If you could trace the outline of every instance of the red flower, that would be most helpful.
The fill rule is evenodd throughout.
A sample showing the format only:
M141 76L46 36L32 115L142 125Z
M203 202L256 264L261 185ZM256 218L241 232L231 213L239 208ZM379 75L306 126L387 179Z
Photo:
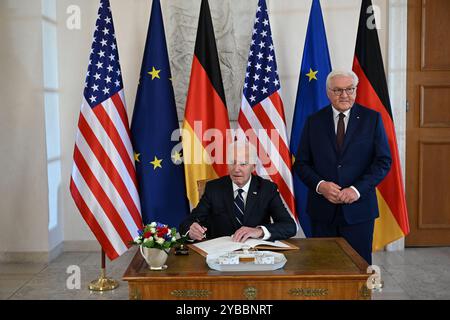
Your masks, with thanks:
M144 238L148 238L152 235L150 231L146 231L148 232L145 232L143 236Z
M157 230L157 236L160 237L164 237L168 232L168 227L164 227Z

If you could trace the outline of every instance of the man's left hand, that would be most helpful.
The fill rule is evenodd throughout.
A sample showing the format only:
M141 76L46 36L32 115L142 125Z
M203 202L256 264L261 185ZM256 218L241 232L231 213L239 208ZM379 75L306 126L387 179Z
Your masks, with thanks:
M244 226L240 228L232 235L232 240L236 242L244 242L249 238L262 238L264 234L263 229L258 227L256 228L246 227Z
M350 204L358 200L358 196L356 192L351 188L345 188L339 192L338 198L341 202L346 204Z

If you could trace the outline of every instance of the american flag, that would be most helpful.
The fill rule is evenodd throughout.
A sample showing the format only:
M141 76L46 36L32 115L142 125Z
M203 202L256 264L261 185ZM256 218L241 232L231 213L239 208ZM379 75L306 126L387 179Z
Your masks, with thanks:
M94 33L79 120L74 150L74 160L70 184L70 191L80 212L108 256L111 260L126 252L137 232L142 226L139 197L138 195L133 152L130 137L128 120L125 105L121 72L109 0L101 0Z
M291 169L292 163L286 131L286 124L283 105L280 95L280 83L277 71L277 67L268 14L265 0L259 0L253 31L244 85L242 101L238 119L238 139L246 138L257 147L258 153L257 174L271 180L277 184L282 198L288 210L299 226L296 212ZM298 233L302 235L301 228Z

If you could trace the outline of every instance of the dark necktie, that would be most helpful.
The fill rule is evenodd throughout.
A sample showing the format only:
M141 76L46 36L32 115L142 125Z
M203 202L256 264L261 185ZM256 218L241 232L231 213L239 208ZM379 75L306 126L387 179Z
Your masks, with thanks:
M341 113L339 113L339 117L337 126L336 139L338 149L340 152L344 141L345 131L345 126L344 122L345 114Z
M234 211L236 218L240 225L243 225L244 211L245 206L242 194L245 191L242 189L237 189L238 193L234 200Z

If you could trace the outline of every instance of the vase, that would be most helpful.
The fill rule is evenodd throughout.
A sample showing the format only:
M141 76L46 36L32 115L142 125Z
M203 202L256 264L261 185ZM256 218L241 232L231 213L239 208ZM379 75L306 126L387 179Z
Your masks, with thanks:
M164 270L168 267L165 263L168 257L169 251L171 249L167 250L155 248L149 248L141 246L140 245L140 250L141 254L146 261L148 265L150 270Z

